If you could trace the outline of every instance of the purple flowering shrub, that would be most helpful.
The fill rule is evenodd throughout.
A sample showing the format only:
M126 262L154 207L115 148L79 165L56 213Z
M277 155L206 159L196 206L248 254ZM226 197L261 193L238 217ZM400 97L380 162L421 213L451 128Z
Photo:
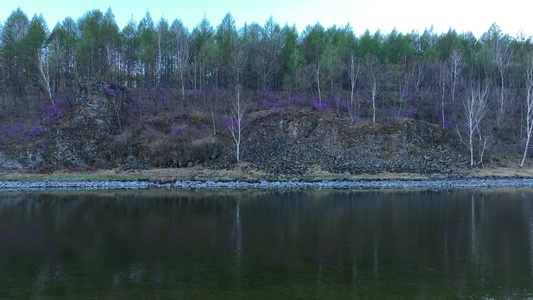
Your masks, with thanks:
M40 104L39 109L39 115L40 119L47 123L54 123L59 121L63 116L65 111L68 104L68 100L60 99L52 103L44 103Z
M331 110L325 101L324 103L324 101L320 103L317 99L312 106L317 110L321 112L331 113L332 112L332 108Z
M283 108L287 106L283 98L282 97L278 97L274 92L268 92L264 97L258 100L259 108L263 110L269 110L270 113L274 113L279 112L283 110Z
M105 89L106 93L110 96L118 98L123 96L123 91L119 88L115 88L114 86L110 85L106 85Z
M162 136L161 135L161 133L157 130L151 126L146 126L146 129L145 129L149 136L158 137Z
M454 127L454 123L452 121L448 120L445 119L443 123L443 118L442 113L441 111L437 111L435 114L435 118L438 120L438 124L443 126L444 129L449 129L453 127ZM463 125L466 126L466 124ZM460 127L462 127L461 125Z
M18 135L20 133L24 131L24 124L22 123L9 123L3 125L3 132L4 136L9 137L14 137Z
M183 128L181 126L174 124L172 124L169 135L172 136L176 136L180 135L183 131Z
M36 125L26 130L25 133L27 138L33 141L40 135L46 131L45 128L41 125Z
M16 123L7 123L0 126L0 137L3 142L10 141L13 143L20 143L22 138L25 138L31 141L34 141L47 130L45 128L43 125L36 125L27 129L23 123L18 122Z
M454 127L454 125L452 121L448 120L447 119L444 123L444 129L449 129Z

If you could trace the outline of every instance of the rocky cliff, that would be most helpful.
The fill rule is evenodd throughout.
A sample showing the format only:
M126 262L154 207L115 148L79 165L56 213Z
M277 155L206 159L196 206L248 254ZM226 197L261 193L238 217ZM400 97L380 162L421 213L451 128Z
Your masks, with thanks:
M348 119L314 111L294 111L265 116L254 121L247 129L248 133L243 152L243 159L252 164L256 168L268 173L303 174L318 170L334 173L358 174L365 173L396 172L435 173L447 173L467 163L452 132L445 131L435 125L411 119L404 119L375 124L367 122L353 123Z
M245 141L242 146L242 159L249 167L271 174L304 174L320 171L342 174L352 174L388 172L447 173L466 165L466 157L462 155L463 147L457 143L456 132L443 130L437 125L411 119L390 120L375 124L365 121L353 124L348 117L340 117L333 113L301 108L275 112L257 111L249 114L251 121L243 132ZM180 134L167 133L155 123L139 122L125 130L120 122L120 118L126 118L120 112L123 99L118 99L109 91L118 90L99 81L86 79L79 81L75 91L76 98L65 110L60 120L46 126L46 131L41 134L6 145L0 150L0 166L5 169L30 168L115 168L184 167L201 164L207 167L234 167L233 142L226 129L214 136L208 132L190 129L187 136L181 127L175 130Z

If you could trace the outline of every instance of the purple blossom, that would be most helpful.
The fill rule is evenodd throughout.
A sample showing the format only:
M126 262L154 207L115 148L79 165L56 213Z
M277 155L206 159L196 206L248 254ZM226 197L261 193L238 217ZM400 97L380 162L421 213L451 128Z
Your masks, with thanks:
M231 118L228 118L223 121L224 126L230 128L232 127L233 129L238 130L238 122L235 120Z
M12 123L5 125L4 132L6 136L11 137L12 137L21 132L24 130L24 124L22 123L15 123L11 124Z
M281 111L281 107L284 106L285 102L284 102L283 98L277 97L275 93L273 92L268 92L263 99L258 99L261 108L264 109L269 109L270 112L277 112Z
M276 98L277 98L275 93L271 91L269 91L265 96L265 97L268 101L272 101L271 102L276 100Z
M153 136L158 137L162 134L161 133L152 127L147 125L146 130L149 134Z
M59 100L52 104L50 103L42 103L39 108L41 118L48 123L52 123L56 122L61 119L66 108L68 103L66 100Z
M27 138L31 140L35 140L37 136L38 136L45 132L45 128L41 125L36 125L29 129L25 132Z
M298 104L303 102L304 100L304 98L299 94L295 94L289 98L290 101Z
M405 111L403 115L406 117L411 118L415 118L416 114L418 111L419 110L415 107L412 106L410 107Z
M269 101L265 99L259 99L259 103L261 108L264 109L268 108L270 105Z
M170 131L170 135L173 136L175 136L183 132L183 130L179 125L173 124L172 125Z
M162 94L158 94L157 99L157 104L160 106L164 106L165 104L165 96Z
M454 125L452 121L447 120L447 121L444 122L444 129L449 129L453 127L454 127Z
M119 88L115 89L110 85L107 85L105 88L106 93L110 96L114 97L118 97L122 96L123 91L120 89Z
M281 112L282 109L278 107L273 107L269 109L269 112L272 113L276 113Z
M444 122L442 122L443 120L443 116L442 111L437 111L435 114L435 118L442 124L444 129L448 129L454 127L454 125L452 121L448 120L444 120ZM463 125L459 124L460 127L467 127L465 122L465 124Z
M327 104L324 102L321 103L317 101L315 101L314 104L314 108L322 112L330 112L330 109L329 109Z
M134 98L129 101L126 101L122 102L122 105L126 108L128 108L134 111L135 111L140 109L140 106L136 103L135 98Z

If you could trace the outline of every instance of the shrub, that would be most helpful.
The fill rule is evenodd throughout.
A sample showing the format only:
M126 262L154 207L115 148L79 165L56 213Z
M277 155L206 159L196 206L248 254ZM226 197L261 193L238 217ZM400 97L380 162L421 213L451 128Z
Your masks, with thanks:
M133 152L133 144L134 140L132 131L126 130L119 134L114 136L110 144L109 148L112 158L116 158L125 157L129 155Z
M150 135L154 137L160 137L161 135L161 133L157 130L154 128L150 126L146 126L146 132Z
M39 117L44 121L48 123L54 123L60 120L62 117L67 106L68 102L67 100L59 100L54 103L55 104L46 103L42 103L39 108Z
M172 125L170 131L170 136L176 136L182 133L183 131L183 130L179 125L173 124Z
M330 112L330 110L325 102L320 103L319 101L315 101L314 104L314 108L322 112Z
M9 123L4 125L4 132L5 136L9 137L13 137L24 130L24 124L22 123Z
M214 159L218 157L222 151L222 143L217 139L213 137L209 137L191 142L188 150L189 154L189 159L193 161L198 161L200 162Z
M40 135L45 132L45 128L41 125L36 125L29 129L25 132L27 138L33 141Z

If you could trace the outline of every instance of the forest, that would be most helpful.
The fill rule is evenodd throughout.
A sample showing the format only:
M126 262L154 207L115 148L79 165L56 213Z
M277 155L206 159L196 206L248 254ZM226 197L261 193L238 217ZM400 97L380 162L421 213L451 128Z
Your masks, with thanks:
M112 133L116 140L131 136L166 143L169 137L185 135L192 140L230 130L238 148L241 131L256 111L266 111L272 113L294 109L309 109L348 118L352 122L392 122L407 118L433 123L454 133L470 157L470 165L480 164L487 153L512 152L518 157L516 164L524 165L533 127L533 47L531 38L519 33L515 38L504 33L495 22L479 39L469 32L459 34L453 29L438 35L431 28L421 32L401 33L394 30L388 34L367 32L357 37L350 25L325 28L319 24L309 25L300 34L295 26L278 24L272 16L263 24L253 23L237 28L230 12L215 26L205 17L191 30L179 20L153 20L148 12L139 22L132 20L122 29L117 25L112 9L88 11L77 20L67 17L51 29L41 14L30 18L19 8L0 26L0 146L26 139L32 141L60 121L65 112L76 105L76 86L80 80L90 78L106 83L106 94L114 106L114 128Z

